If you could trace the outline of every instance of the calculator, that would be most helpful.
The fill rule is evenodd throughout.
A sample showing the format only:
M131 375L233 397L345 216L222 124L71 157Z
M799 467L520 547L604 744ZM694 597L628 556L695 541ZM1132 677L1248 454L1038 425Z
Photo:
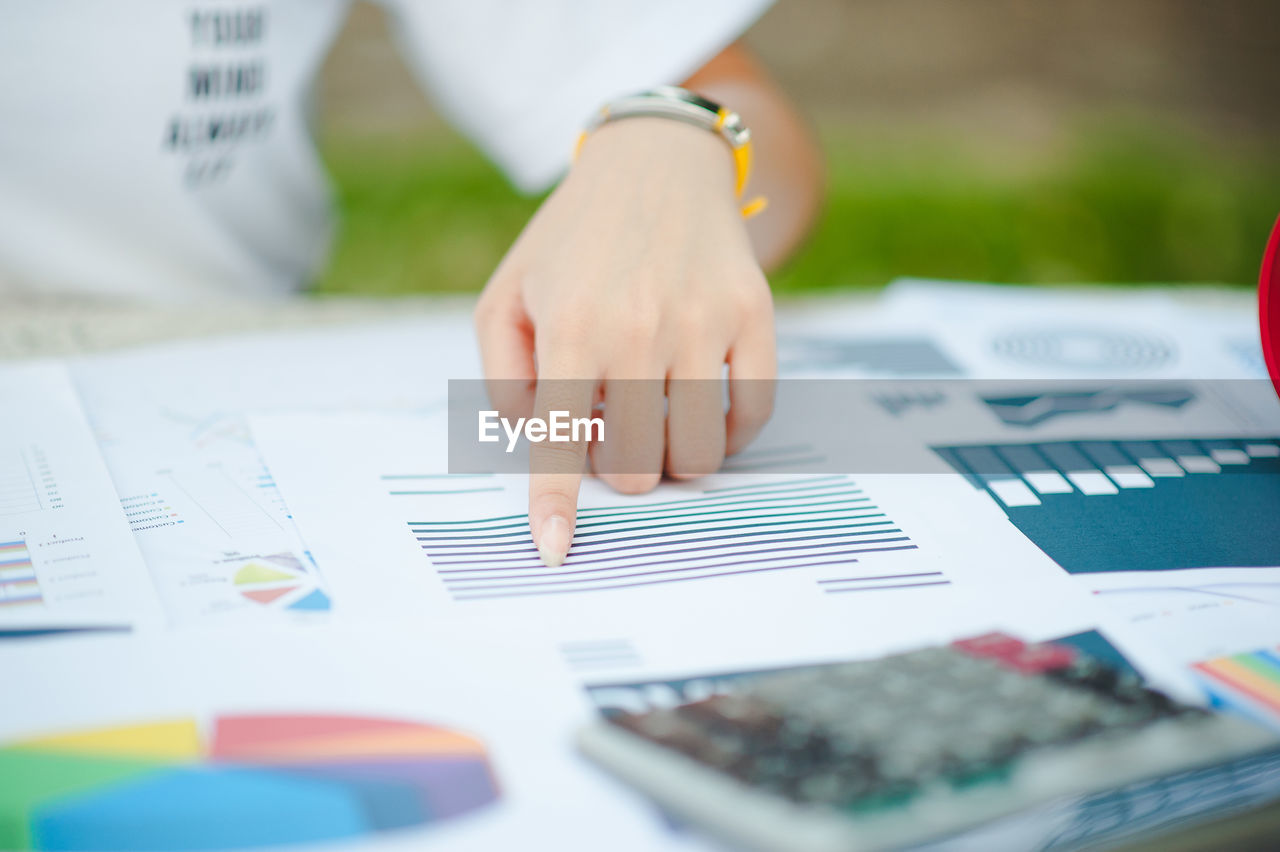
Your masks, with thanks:
M1276 736L1246 720L1179 702L1145 685L1138 675L1063 643L1027 643L1006 634L995 633L876 659L775 670L720 681L721 691L702 699L639 712L618 710L579 732L579 746L587 756L645 794L672 815L736 845L754 849L817 852L887 848L933 840L1059 797L1098 792L1276 747Z

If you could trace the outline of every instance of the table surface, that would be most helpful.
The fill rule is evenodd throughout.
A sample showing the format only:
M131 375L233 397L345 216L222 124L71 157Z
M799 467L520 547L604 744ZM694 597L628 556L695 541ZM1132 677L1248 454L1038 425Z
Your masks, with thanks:
M196 305L152 305L107 300L36 297L0 298L0 359L80 355L149 343L244 333L335 326L445 311L467 314L474 300L470 297L434 296L388 298L306 297L268 301L241 301ZM1280 801L1254 810L1121 846L1127 852L1189 852L1208 849L1274 849L1280 846ZM1180 302L1209 307L1248 307L1257 298L1249 291L1214 288L1178 288L1167 291ZM801 313L831 304L872 304L878 294L874 291L859 291L784 301L779 309ZM1124 294L1128 289L1088 290L1102 297Z
M469 296L422 296L387 298L306 297L257 301L243 300L198 304L145 304L106 299L0 295L0 359L83 354L166 340L189 339L235 333L275 331L395 318L414 313L428 314L442 310L468 314L475 299ZM1075 287L1066 289L1082 291L1101 299L1118 298L1135 292L1166 292L1178 301L1192 306L1254 308L1257 296L1250 290L1218 287L1132 288ZM856 290L785 298L779 301L779 313L821 312L833 305L873 304L880 291Z

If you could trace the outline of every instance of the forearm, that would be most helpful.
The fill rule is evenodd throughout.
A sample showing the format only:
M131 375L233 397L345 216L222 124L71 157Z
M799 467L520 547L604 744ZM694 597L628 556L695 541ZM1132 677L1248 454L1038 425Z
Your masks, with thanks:
M820 204L823 175L822 159L816 140L787 97L743 47L733 44L686 81L687 87L738 112L751 130L755 157L747 197L762 195L768 199L767 210L746 223L756 257L766 270L776 267L790 255L806 235L816 216Z

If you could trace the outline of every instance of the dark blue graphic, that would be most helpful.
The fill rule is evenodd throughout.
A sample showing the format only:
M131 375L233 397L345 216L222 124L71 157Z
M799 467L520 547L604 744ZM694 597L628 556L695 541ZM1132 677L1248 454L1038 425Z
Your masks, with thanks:
M935 451L976 486L987 491L1001 503L1010 520L1034 543L1067 572L1150 571L1214 567L1280 566L1280 444L1275 440L1203 440L1089 441L935 447Z

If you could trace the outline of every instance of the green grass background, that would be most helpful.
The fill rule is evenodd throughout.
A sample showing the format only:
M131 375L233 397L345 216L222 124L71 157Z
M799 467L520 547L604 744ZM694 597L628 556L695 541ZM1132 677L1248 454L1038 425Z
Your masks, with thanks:
M827 200L820 223L802 251L772 278L776 292L789 293L847 287L877 287L901 275L1018 283L1218 283L1246 286L1254 284L1266 236L1280 209L1280 158L1247 148L1228 149L1162 128L1105 127L1080 129L1051 157L994 156L957 149L941 139L879 140L848 130L827 130L822 136L828 164ZM322 146L339 198L343 226L328 271L316 287L318 293L391 294L477 291L539 202L514 194L498 171L456 136L423 138L326 138Z

